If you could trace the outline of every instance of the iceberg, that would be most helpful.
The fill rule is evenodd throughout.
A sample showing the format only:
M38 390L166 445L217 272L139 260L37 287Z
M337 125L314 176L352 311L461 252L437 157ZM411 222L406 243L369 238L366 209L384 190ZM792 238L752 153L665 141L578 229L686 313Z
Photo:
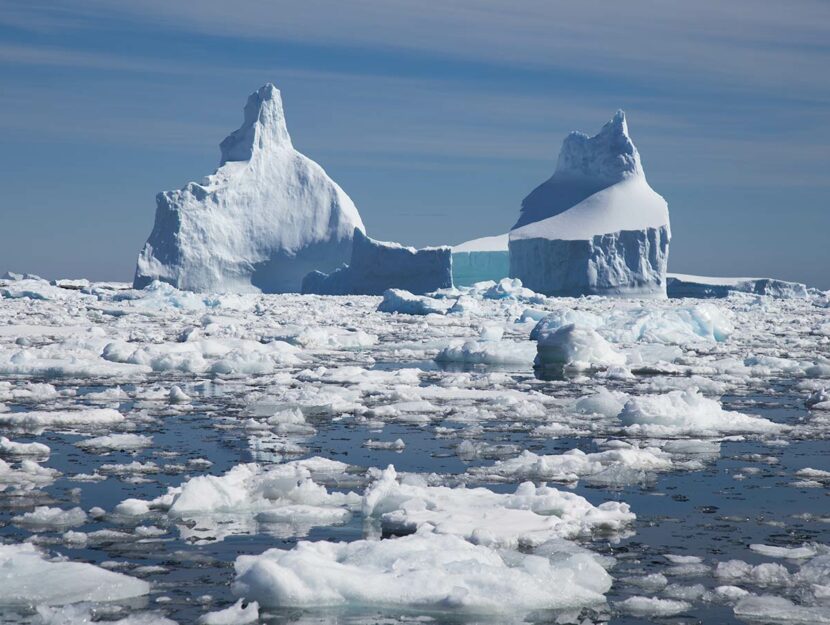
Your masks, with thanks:
M509 276L509 257L508 244L509 232L501 235L479 238L452 247L452 271L453 283L456 287L469 286L479 282L490 281L498 282Z
M509 234L510 277L520 278L525 286L539 293L555 296L603 295L618 296L666 296L666 271L671 234L667 203L647 183L638 152L630 138L624 113L619 110L595 137L574 131L563 142L555 172L551 178L532 191L523 201L519 219Z
M708 277L672 273L667 275L667 295L672 298L723 298L734 292L739 292L770 296L781 299L806 299L810 296L806 284L767 278L730 278Z
M303 279L302 292L329 295L382 295L387 289L402 289L420 295L453 286L451 251L449 247L430 247L419 249L403 246L397 243L374 240L355 228L350 264L339 268L328 274L318 271L311 272Z
M312 270L332 271L349 258L354 230L365 229L354 203L319 165L295 150L287 129L280 92L273 84L266 84L248 98L242 126L222 141L220 167L201 183L190 182L182 189L158 194L154 228L139 256L133 288L143 288L158 279L180 289L201 292L300 292L303 277Z

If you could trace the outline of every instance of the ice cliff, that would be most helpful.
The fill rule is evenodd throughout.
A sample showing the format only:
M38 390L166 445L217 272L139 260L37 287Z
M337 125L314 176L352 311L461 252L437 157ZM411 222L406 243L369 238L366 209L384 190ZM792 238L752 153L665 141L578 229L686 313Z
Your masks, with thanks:
M204 292L299 292L303 277L312 270L331 271L347 260L351 252L353 233L364 228L358 212L352 201L321 167L294 148L287 129L280 92L271 84L267 84L248 97L242 126L222 141L220 167L201 183L190 182L183 189L158 193L154 228L139 256L134 281L135 288L142 288L154 280L162 280L184 290Z
M310 272L303 281L301 292L332 295L382 295L387 289L398 288L417 294L421 294L453 286L451 247L432 247L417 249L394 243L378 241L370 238L355 228L350 264L328 274L318 271Z
M485 237L473 240L452 247L453 277L454 286L469 286L475 283L489 280L498 281L509 276L508 234Z
M595 294L603 295L666 296L666 273L670 235L668 208L665 200L648 186L637 150L630 138L624 113L619 111L593 138L578 132L571 133L563 143L554 175L531 192L523 201L520 216L509 236L510 276L520 278L526 287L547 295L577 296Z

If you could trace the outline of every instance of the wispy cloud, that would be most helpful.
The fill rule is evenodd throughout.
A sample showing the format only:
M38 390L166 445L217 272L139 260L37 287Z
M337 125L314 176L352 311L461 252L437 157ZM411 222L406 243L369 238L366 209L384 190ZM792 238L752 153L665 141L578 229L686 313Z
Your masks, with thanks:
M784 3L771 0L700 0L696 2L645 0L610 3L603 0L560 1L529 0L507 3L502 0L459 0L450 3L421 0L305 0L299 3L240 0L230 3L220 0L145 0L129 3L112 0L89 0L71 13L65 6L59 16L78 22L99 22L105 19L136 20L173 31L205 33L223 37L290 41L383 50L404 50L441 57L526 67L554 67L649 81L657 79L750 90L799 89L805 97L827 98L830 88L823 76L830 59L830 3L823 0L793 0ZM32 11L29 20L35 25L54 12L41 7Z

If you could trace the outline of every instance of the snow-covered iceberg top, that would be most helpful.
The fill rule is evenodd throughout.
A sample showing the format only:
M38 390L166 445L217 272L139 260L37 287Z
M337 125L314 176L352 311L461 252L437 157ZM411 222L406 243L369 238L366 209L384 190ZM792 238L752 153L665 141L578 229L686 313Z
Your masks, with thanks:
M158 194L154 228L138 259L134 285L141 289L156 278L186 290L224 292L299 292L303 276L314 270L331 271L348 259L354 230L364 228L354 203L319 165L294 149L286 124L280 92L271 84L266 84L248 98L242 126L222 141L220 168L201 183L191 182L182 189Z
M459 244L452 247L452 253L471 252L507 252L508 246L509 233L505 233L500 235L482 237Z
M511 240L538 238L566 240L587 240L598 235L626 231L637 231L652 228L668 227L668 208L664 199L650 188L644 177L633 176L589 196L568 210L545 219L527 224L511 231L510 236Z
M520 216L509 235L510 276L520 278L526 286L538 292L554 296L604 295L611 296L665 297L666 291L665 278L671 234L667 203L647 183L637 150L629 136L624 113L620 110L594 137L572 132L563 143L556 170L551 178L532 191L523 201Z
M638 152L630 138L624 112L619 110L597 135L590 137L580 132L572 132L563 143L555 172L551 178L536 188L523 200L520 217L510 233L510 240L538 237L563 240L586 240L598 235L616 232L658 228L669 225L668 207L664 199L650 188L646 180Z

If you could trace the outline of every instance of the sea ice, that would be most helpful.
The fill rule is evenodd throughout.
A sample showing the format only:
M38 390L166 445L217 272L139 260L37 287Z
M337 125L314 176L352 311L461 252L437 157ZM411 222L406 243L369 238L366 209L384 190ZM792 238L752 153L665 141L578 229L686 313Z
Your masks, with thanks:
M58 605L88 601L116 601L148 594L151 588L147 582L85 563L48 559L32 545L24 543L13 545L0 545L0 606L45 604Z
M763 418L746 415L738 412L724 410L718 401L704 397L695 388L679 391L673 391L663 395L631 397L618 416L629 434L658 437L663 436L693 435L698 436L746 433L767 434L777 434L784 430L783 426Z
M607 502L595 507L581 496L546 486L536 487L530 481L520 484L514 494L498 494L482 487L469 489L427 485L420 476L406 475L399 478L391 465L366 491L363 502L363 516L379 518L384 531L391 533L412 533L424 527L432 527L436 533L457 535L478 544L508 548L534 547L554 538L573 538L593 532L617 532L634 521L635 516L624 503Z
M626 362L625 355L618 353L603 337L590 327L568 324L550 332L543 330L537 334L537 354L534 365L541 368L550 367L565 367L573 369L606 368L613 366L623 366Z
M301 607L376 606L427 609L431 611L458 611L487 614L575 607L600 603L611 584L611 577L591 555L580 553L554 561L546 557L507 550L498 551L482 545L476 545L456 536L420 531L409 536L384 540L358 540L353 542L301 541L292 550L270 549L257 556L239 556L235 562L236 580L232 588L236 594L269 607Z

